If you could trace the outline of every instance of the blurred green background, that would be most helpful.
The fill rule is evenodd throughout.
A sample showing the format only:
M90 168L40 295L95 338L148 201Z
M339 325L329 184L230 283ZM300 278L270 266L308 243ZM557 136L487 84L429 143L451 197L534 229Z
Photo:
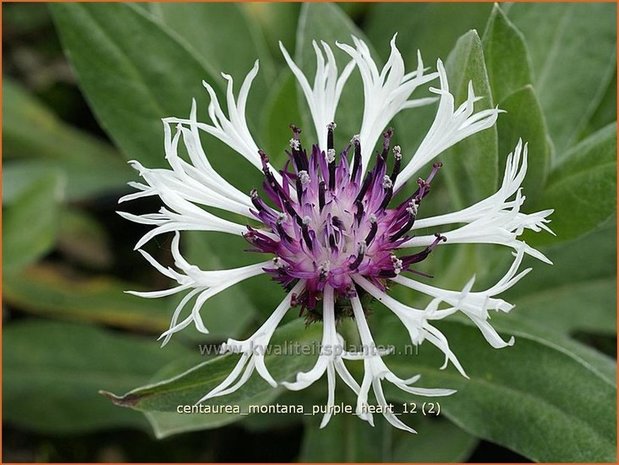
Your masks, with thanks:
M614 461L616 325L615 309L616 109L615 4L504 4L499 12L490 4L117 4L83 5L3 4L3 461L476 461ZM226 418L220 424L179 424L116 406L96 392L102 389L118 394L179 373L203 361L196 346L250 333L282 296L279 287L262 277L209 301L203 312L213 332L207 339L188 330L163 350L154 339L166 328L176 299L145 300L122 293L128 289L158 290L170 284L131 249L147 229L117 217L117 200L136 176L125 161L134 158L151 167L164 164L160 117L187 115L192 96L206 109L202 78L223 86L219 71L229 72L240 82L258 56L262 68L249 102L250 127L276 160L282 160L290 122L307 122L307 115L276 44L280 39L306 68L308 39L346 40L351 32L369 41L382 61L388 54L388 41L395 31L408 69L415 67L417 48L431 68L439 57L446 61L454 93L460 101L468 78L485 98L481 105L495 104L507 110L495 128L464 142L444 156L446 183L434 190L429 213L451 211L491 193L506 156L520 136L529 141L530 167L525 189L528 210L555 208L551 226L558 234L526 237L556 263L553 268L531 261L535 271L505 297L518 305L511 315L492 318L499 330L518 337L515 347L493 352L475 330L458 321L443 326L473 380L460 397L447 402L444 417L415 419L418 436L401 435L380 423L373 430L355 418L337 417L327 429L318 431L316 422L297 416ZM480 283L491 282L510 258L506 250L461 247L437 252L427 264L439 283L458 289L476 272ZM243 243L216 235L186 234L185 251L194 262L209 269L247 264ZM259 183L259 176L221 145L204 140L213 164L245 191ZM432 106L401 115L395 122L396 140L410 154L432 121ZM355 132L355 118L362 112L358 99L345 93L341 107L350 118L337 123L343 140ZM300 394L282 393L279 403L325 402L322 384ZM170 238L163 236L145 247L162 262L170 261ZM142 199L125 208L137 214L158 210L156 199ZM496 167L491 179L469 167L487 166L488 155ZM433 351L422 348L418 363L436 365ZM392 321L375 316L385 335L393 334ZM429 373L427 380L441 380L442 373Z

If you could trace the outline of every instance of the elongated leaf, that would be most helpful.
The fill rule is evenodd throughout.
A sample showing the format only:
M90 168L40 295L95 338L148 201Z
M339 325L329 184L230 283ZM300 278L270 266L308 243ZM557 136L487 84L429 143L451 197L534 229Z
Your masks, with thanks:
M466 460L477 443L476 439L445 419L430 419L419 414L409 423L420 433L416 435L396 430L379 415L375 415L374 428L351 413L341 413L333 416L328 426L323 429L318 428L321 416L312 417L307 423L300 460L304 462L406 462L460 462ZM437 447L437 437L450 438L442 447ZM349 404L354 409L354 400Z
M498 147L496 127L494 126L460 142L441 157L445 165L445 171L452 187L452 198L456 206L460 207L470 204L495 192L497 184L498 172ZM476 111L494 107L488 79L481 42L479 37L475 31L470 31L459 39L447 60L446 65L450 86L450 91L454 94L456 106L466 100L469 80L472 84L476 95L484 98L475 104Z
M286 66L278 45L279 41L283 42L290 50L295 50L295 45L297 25L301 4L297 3L284 3L248 2L242 4L250 20L258 24L266 38L266 42L274 58L278 65Z
M565 153L560 162L551 172L545 190L533 205L537 208L555 208L552 218L552 228L558 237L540 234L530 238L530 243L543 244L574 239L598 227L616 211L615 193L616 189L616 125L612 124L592 135Z
M33 262L51 250L55 243L59 223L58 218L61 199L63 195L63 178L52 174L43 177L32 183L28 189L16 199L12 206L5 209L3 236L3 268L6 274L14 273L28 264Z
M62 270L52 265L39 265L27 269L13 276L6 276L4 282L4 296L8 303L22 310L46 317L79 321L101 323L114 326L158 333L168 328L170 315L169 302L163 299L143 299L123 293L135 286L106 277L88 278L63 274Z
M290 135L290 130L289 125L292 123L300 125L302 121L310 120L307 114L302 117L297 98L296 80L290 71L284 69L273 85L265 103L261 118L262 122L262 135L267 151L275 166L283 166L287 158L284 151L288 147Z
M163 131L161 121L163 117L188 115L192 98L203 94L201 83L203 79L213 83L217 81L199 58L159 23L155 21L145 12L128 4L88 4L56 4L51 7L63 44L77 73L82 88L102 126L123 151L126 157L139 160L149 166L160 166L164 165L163 146Z
M260 72L253 86L253 100L249 101L250 109L258 108L263 101L269 85L275 77L275 73L272 58L267 48L261 31L248 17L242 5L231 3L197 3L175 4L158 3L153 5L153 15L158 18L171 30L186 41L189 47L208 64L213 75L223 72L231 75L240 82L252 67L256 59L260 59ZM240 43L244 45L230 54L230 46ZM218 79L217 83L225 83ZM255 102L256 106L251 105Z
M535 461L614 461L616 450L616 422L615 387L591 369L577 357L554 345L522 333L515 333L516 343L513 347L501 350L491 349L475 329L455 322L444 322L441 326L450 341L450 347L457 353L471 379L462 383L462 378L453 370L441 372L434 367L441 365L436 358L428 356L432 352L424 349L425 356L412 359L410 355L396 355L386 361L404 373L419 372L423 374L424 384L461 387L456 394L440 400L442 412L459 426L470 433L505 446ZM393 389L391 399L404 401L410 398Z
M171 347L161 351L156 343L133 336L125 336L86 325L52 322L25 321L8 325L4 330L3 368L5 377L3 383L3 412L5 421L17 426L45 433L80 433L114 427L134 427L145 429L149 426L137 412L116 408L96 393L100 389L123 390L146 381L163 365L177 358L187 357L191 352L181 347Z
M500 172L504 171L507 154L513 151L519 138L528 144L528 169L523 185L524 192L527 198L527 205L533 203L540 194L545 183L550 166L550 155L546 139L546 125L536 93L531 86L527 85L515 92L499 103L499 107L507 112L499 117L497 125L499 148Z
M107 268L111 267L113 261L109 238L107 231L103 225L92 215L85 210L81 210L76 208L65 208L61 214L60 223L60 227L57 246L61 252L70 258L88 266L99 269Z
M597 107L615 71L616 54L615 50L616 32L615 16L616 6L612 4L597 3L585 4L571 3L541 4L516 4L509 10L509 17L524 34L532 58L535 88L539 96L559 158L565 156L565 150L576 142L579 134Z
M495 102L500 102L514 92L532 82L530 66L530 60L522 34L511 22L502 11L501 7L495 4L484 33L483 38L484 55L493 97Z
M29 185L28 180L51 173L63 173L66 179L66 195L69 200L77 200L113 191L122 191L126 189L126 182L132 177L132 172L118 153L102 142L61 122L50 110L16 83L7 78L3 82L3 147L4 157L17 159L4 164L3 203L10 202Z
M225 355L205 362L169 380L135 389L122 396L107 395L118 405L148 412L176 412L179 405L193 405L202 397L226 378L238 361L238 355ZM285 351L286 345L296 341L303 346L310 347L318 341L320 330L318 326L306 328L300 319L279 329L273 338L272 345L275 349L272 354L267 353L266 360L268 368L275 379L283 380L291 378L293 374L306 369L312 365L314 357L304 354L292 354L293 350ZM240 412L247 413L249 405L258 405L272 401L280 393L257 376L253 376L243 388L225 397L219 397L206 401L202 405L208 408L215 408L228 405L239 408ZM240 413L217 413L213 415L203 414L204 421L203 428L215 427L241 419Z

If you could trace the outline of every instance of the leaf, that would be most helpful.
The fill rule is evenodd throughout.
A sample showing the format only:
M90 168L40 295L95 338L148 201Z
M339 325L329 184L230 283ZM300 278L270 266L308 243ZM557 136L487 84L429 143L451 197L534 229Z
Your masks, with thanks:
M254 114L251 108L259 108L275 75L272 57L267 48L261 31L248 17L242 5L238 4L196 3L178 4L155 3L153 7L154 16L185 41L188 46L209 65L212 75L216 76L219 72L224 72L241 82L252 67L256 59L260 59L260 72L252 87L253 100L249 101L249 114ZM232 54L230 48L236 44L243 44L242 48L236 46ZM223 84L223 80L217 80L217 84Z
M504 298L515 303L518 307L509 315L524 319L535 325L549 328L566 336L578 330L590 331L603 334L616 333L616 269L608 257L616 255L616 229L607 227L576 240L548 247L544 250L553 261L553 267L534 265L532 279L524 279L514 288L505 293Z
M287 157L284 150L288 148L288 142L290 138L290 130L289 125L293 123L300 125L302 121L310 120L308 115L302 115L298 103L297 96L296 81L292 73L288 70L283 70L273 85L265 103L261 118L262 124L261 132L267 151L272 159L274 166L283 166Z
M251 20L260 26L262 32L266 38L266 42L272 54L278 65L287 66L281 53L278 44L279 40L292 50L295 50L295 42L298 18L301 5L298 3L277 3L255 2L242 3L242 6Z
M545 190L531 207L537 209L554 208L551 227L556 234L556 238L546 234L539 234L529 240L532 244L539 245L574 239L598 227L616 211L616 127L613 123L592 135L565 153L563 157L550 173Z
M328 425L320 430L319 425L322 415L318 415L310 421L306 422L305 432L301 449L300 462L372 462L377 463L390 461L391 449L386 440L391 437L391 426L380 420L376 421L374 428L351 413L340 413L332 417ZM352 406L354 412L354 402Z
M7 275L18 272L21 268L35 261L50 251L54 246L58 230L58 218L61 200L63 193L63 179L58 176L51 174L34 181L28 189L17 198L11 206L5 209L4 216L3 241L3 269Z
M419 435L413 436L404 432L396 432L392 457L392 462L441 462L458 463L467 461L479 442L477 438L467 433L451 422L443 418L434 419L426 417L420 417L419 426L415 425ZM438 446L437 438L449 438Z
M321 415L310 417L313 419L307 422L299 461L306 462L374 462L378 463L393 462L460 462L466 460L477 443L476 439L445 419L430 419L419 414L409 424L420 433L416 435L396 430L379 415L374 416L375 428L350 413L340 413L332 417L328 425L322 429L318 428ZM436 441L440 437L450 438L447 442L438 447ZM355 402L347 404L354 410Z
M498 175L498 147L496 125L464 140L441 156L445 166L444 173L451 186L452 200L457 207L463 207L492 194L496 191ZM471 81L476 95L484 98L475 104L475 111L491 108L494 106L490 90L481 42L476 31L469 31L458 40L454 48L447 59L446 66L451 92L454 96L456 105L462 103L466 98L469 81Z
M513 93L499 103L499 108L507 112L499 116L497 127L499 146L499 157L500 163L499 172L503 172L505 168L505 162L507 155L513 151L519 139L521 139L528 144L528 165L527 174L522 185L524 193L527 198L527 205L538 198L544 186L550 166L550 155L546 139L546 125L536 93L531 86L527 85Z
M495 4L488 22L482 39L486 66L493 97L495 102L500 102L514 92L532 82L531 77L530 60L524 39L521 32L515 27L503 12L498 4Z
M372 3L372 9L366 20L367 24L365 28L368 38L375 44L380 44L388 42L394 34L398 32L398 47L407 63L416 63L418 49L421 53L425 63L434 67L437 58L445 59L459 37L472 29L482 29L492 9L491 4L473 3L462 4L454 3L386 3ZM379 55L386 59L389 51L387 47L379 50Z
M563 157L567 148L575 143L579 134L593 114L615 72L616 54L615 48L616 36L616 5L600 3L593 4L563 3L559 4L516 4L509 10L509 17L525 37L533 64L534 84L547 120L549 130L556 148L558 158Z
M8 324L4 330L3 368L5 377L3 383L3 412L5 421L18 427L46 434L76 434L109 428L128 427L146 429L148 424L135 412L116 408L96 393L100 389L123 390L135 385L146 382L159 367L175 359L192 355L189 350L178 347L161 350L156 343L133 336L127 336L86 325L31 320Z
M352 43L351 34L367 42L364 35L341 10L336 4L322 3L304 3L301 9L297 34L296 53L295 62L304 72L309 82L313 83L316 59L312 44L313 40L326 42L332 48L338 62L338 69L341 71L351 58L335 46L335 42ZM338 127L335 133L335 143L336 147L344 146L351 138L355 134L359 132L363 108L362 101L363 96L361 79L358 72L354 71L346 83L338 105L335 117ZM305 97L298 86L300 105L301 109L307 108ZM303 124L312 130L305 131L311 134L315 134L315 129L309 119ZM367 43L371 50L371 44Z
M425 356L433 352L436 356L415 357L399 354L388 358L386 362L397 371L422 373L424 385L459 386L458 393L440 400L442 412L464 430L479 437L507 447L535 461L577 462L614 461L616 450L616 428L615 387L577 357L562 348L523 333L515 333L516 345L499 351L488 346L475 328L452 321L440 325L470 377L468 381L462 381L462 377L453 370L439 371L440 357L436 351L422 349ZM400 391L393 390L390 398L400 401L409 401L409 397Z
M126 182L130 179L132 172L117 152L107 145L87 134L77 130L60 121L55 115L32 95L14 81L4 78L3 85L3 149L5 157L12 159L4 165L3 203L10 202L28 187L29 179L53 173L62 173L66 179L66 195L69 200L77 200L91 197L113 191L118 192L126 189Z
M147 166L160 167L165 163L163 152L163 133L161 121L163 117L188 115L192 98L203 94L201 87L202 79L214 83L220 81L215 79L200 58L165 27L153 20L149 14L129 4L55 4L50 7L64 47L78 76L81 87L103 127L129 159L138 159Z
M248 413L250 406L271 403L282 391L273 388L255 374L241 389L232 394L208 400L201 405L215 412L211 414L203 413L182 416L185 420L174 417L179 406L192 406L203 396L225 379L237 363L239 356L227 354L207 361L171 379L135 389L122 396L107 395L115 404L149 413L149 419L155 423L155 429L161 436L188 429L206 429L218 427L242 419L241 413ZM303 320L297 319L294 323L283 326L276 332L271 344L274 350L265 357L269 370L275 379L282 380L289 379L294 374L312 367L313 357L303 354L290 354L295 350L284 351L292 343L297 343L304 347L309 347L318 343L320 328L316 326L305 328ZM232 410L238 409L238 412L221 413L216 410L226 406Z
M158 333L168 328L170 316L169 301L162 299L144 299L129 295L123 292L136 286L107 277L90 278L64 272L59 267L52 265L37 265L14 275L4 276L4 297L8 303L22 310L44 317L94 323L100 323L117 327Z
M88 266L99 269L110 268L113 261L109 238L106 229L98 222L96 218L85 210L74 208L66 208L61 212L60 223L60 227L57 246L61 252L71 259Z

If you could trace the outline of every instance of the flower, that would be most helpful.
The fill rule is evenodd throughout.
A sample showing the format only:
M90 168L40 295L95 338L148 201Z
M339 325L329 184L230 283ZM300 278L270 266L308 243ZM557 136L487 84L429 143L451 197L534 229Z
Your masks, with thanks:
M524 199L521 186L527 170L527 146L520 141L507 159L503 183L495 194L462 210L430 218L417 218L442 165L439 161L426 168L437 156L461 140L494 125L501 110L495 108L475 112L474 103L479 99L469 84L467 100L456 108L442 61L437 60L436 71L427 73L419 54L417 69L407 73L393 37L388 61L380 71L365 42L353 37L353 45L336 44L351 60L340 74L331 46L314 42L317 69L312 85L283 46L279 47L305 95L319 141L306 149L299 127L292 125L287 168L277 172L252 137L245 118L246 103L251 84L258 72L258 61L247 76L235 98L232 77L222 74L227 81L227 111L223 110L211 85L204 83L211 100L208 109L209 123L198 122L195 99L188 118L164 118L165 154L171 169L149 169L133 161L145 182L131 184L139 191L124 197L120 201L155 195L165 204L158 213L139 215L120 212L125 218L155 227L136 244L136 250L156 235L173 231L172 252L177 270L164 267L142 250L143 257L163 274L179 284L168 290L133 294L152 298L186 292L173 315L169 329L161 335L165 345L173 334L192 324L203 333L209 332L199 313L207 299L243 280L266 272L287 290L286 297L259 329L245 341L229 339L221 350L241 354L237 364L228 377L198 402L239 390L255 371L272 386L282 385L291 390L302 390L327 374L329 406L334 406L336 375L357 395L357 416L374 424L367 407L371 388L381 408L388 406L381 383L386 380L402 390L416 395L441 396L455 392L449 389L429 389L416 386L418 375L402 380L387 367L388 352L377 349L359 296L370 295L400 319L415 346L427 340L445 353L445 368L450 362L466 377L465 370L449 347L448 339L431 323L460 311L473 321L493 348L514 344L501 338L488 321L490 310L508 312L514 307L498 297L531 270L518 271L525 253L549 263L548 258L519 239L524 229L548 231L550 210L527 214L520 212ZM514 248L515 260L505 276L485 291L473 291L474 278L461 290L443 290L412 278L421 262L439 245L459 243L498 244ZM312 369L297 374L295 380L274 380L256 347L266 348L285 314L297 306L308 322L321 321L323 330L321 352ZM204 271L184 260L180 250L180 232L188 230L217 231L244 237L256 251L269 257L267 261L236 269ZM200 132L206 132L234 149L265 175L263 189L242 193L214 171L200 142ZM390 147L395 132L386 126L401 111L439 101L434 122L409 162L404 162L401 146ZM343 87L356 66L363 81L364 110L360 130L341 151L335 148L334 139L337 106ZM425 309L414 308L389 296L389 285L398 283L433 299ZM364 352L349 352L337 326L343 318L354 318ZM426 173L401 203L393 204L394 194L406 191L407 184L422 168ZM414 90L438 78L439 88L429 88L437 97L413 99ZM363 360L364 374L360 385L347 367L346 360ZM386 408L381 409L386 419L397 428L413 431ZM223 210L240 215L241 223L224 219L204 207ZM436 229L435 235L414 235L415 230ZM370 170L371 155L378 142L380 148ZM321 426L327 425L332 413L328 408ZM181 315L192 300L194 305L182 320ZM188 157L178 155L181 141Z

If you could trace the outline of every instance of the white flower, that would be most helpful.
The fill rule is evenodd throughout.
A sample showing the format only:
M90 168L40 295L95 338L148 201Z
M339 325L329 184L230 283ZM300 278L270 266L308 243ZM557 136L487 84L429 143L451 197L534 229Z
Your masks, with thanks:
M137 162L132 162L145 181L131 184L139 191L121 198L121 202L145 196L158 196L164 205L158 213L139 215L121 212L126 219L155 226L135 245L138 249L158 233L175 232L171 248L177 270L163 266L141 250L147 261L178 285L168 290L134 294L153 298L187 292L173 313L170 328L161 335L165 345L172 335L193 323L200 332L209 332L199 313L209 298L243 280L266 273L290 290L281 303L253 335L242 341L229 339L221 348L240 358L229 376L197 402L232 393L243 386L255 371L270 385L302 390L326 376L328 385L327 408L321 427L331 419L337 375L357 395L357 416L373 424L369 408L371 390L385 417L393 426L412 432L390 409L382 384L384 380L413 395L440 396L453 394L453 390L418 387L419 374L403 380L388 368L389 352L377 349L358 295L368 293L403 323L414 346L429 341L445 354L444 369L450 362L463 376L467 376L445 336L432 323L460 312L473 321L493 348L511 345L514 338L504 341L489 323L489 311L509 312L513 306L497 296L514 285L531 270L518 271L525 253L547 262L547 257L518 239L524 230L547 231L551 210L525 214L520 211L524 200L521 186L527 170L527 147L520 142L508 158L502 185L494 195L460 211L429 218L418 218L422 203L440 167L439 162L404 202L391 208L392 197L418 171L459 141L495 124L500 109L474 111L475 94L470 84L467 100L456 109L441 60L437 61L437 71L426 73L419 53L416 70L407 73L393 36L389 60L380 71L365 42L353 37L353 45L336 44L352 58L340 74L330 45L313 42L317 63L313 86L280 43L282 52L305 95L318 137L318 145L308 154L296 126L290 141L290 170L281 174L273 169L249 132L245 114L247 97L258 70L257 61L234 98L232 77L222 74L228 82L225 113L211 85L204 83L211 99L208 111L210 123L198 122L195 100L188 118L164 118L165 152L170 169L147 169ZM517 257L507 272L494 286L482 291L473 290L474 278L461 290L445 290L416 280L407 273L446 239L446 243L500 244L513 248ZM275 331L289 309L298 305L308 321L322 321L322 345L313 368L296 374L293 380L276 380L267 369L265 354ZM204 271L188 263L180 252L180 232L188 230L215 231L244 237L258 251L268 255L268 261L230 270ZM393 147L393 163L388 160L392 131L384 129L399 112L436 101L432 98L410 99L415 90L438 77L438 108L433 124L409 162L402 167L402 147ZM213 169L200 142L200 131L223 141L265 174L267 201L254 189L249 196L233 186ZM341 153L333 145L334 121L342 89L354 68L359 70L363 83L364 114L359 132ZM342 309L350 305L364 350L354 352L346 351L346 342L336 329L339 321L350 316ZM430 303L422 310L392 298L386 290L392 281L430 297ZM363 361L363 374L360 384L347 364L352 360ZM382 149L372 170L368 170L372 153L382 132ZM411 231L441 228L436 235L408 236ZM213 210L237 214L239 222L221 218ZM407 249L423 247L407 255ZM194 306L183 315L191 300Z

